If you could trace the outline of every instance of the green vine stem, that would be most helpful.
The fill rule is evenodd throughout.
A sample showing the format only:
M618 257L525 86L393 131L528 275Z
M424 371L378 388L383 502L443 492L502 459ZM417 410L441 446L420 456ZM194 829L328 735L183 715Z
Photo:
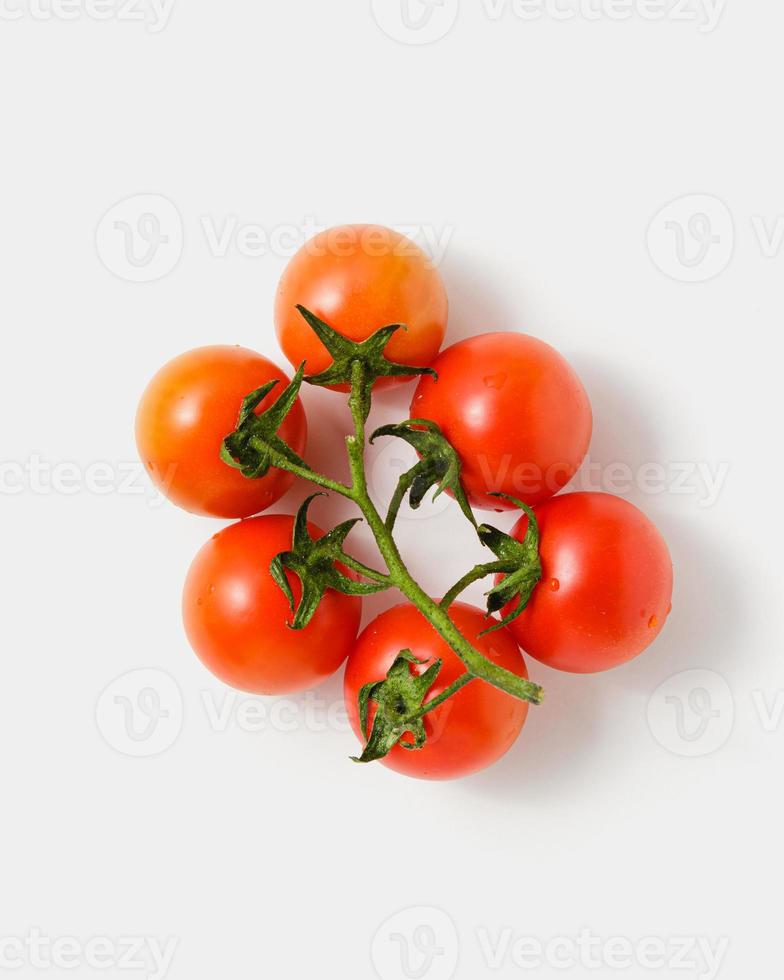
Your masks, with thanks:
M305 628L328 588L350 595L366 595L394 587L418 610L465 665L467 671L429 701L424 701L442 666L440 659L418 675L410 666L422 664L408 649L402 651L385 678L364 686L359 709L366 714L371 700L377 705L375 720L360 762L381 758L398 742L406 748L422 748L427 737L422 718L478 678L518 699L537 704L543 702L543 688L486 658L461 632L449 614L451 604L470 584L493 574L504 573L504 578L488 592L488 615L513 600L517 604L502 623L492 618L485 634L499 628L521 612L541 576L536 519L525 503L512 501L529 514L529 529L522 543L486 524L478 527L460 478L460 458L438 427L428 419L414 419L377 429L369 438L395 436L414 446L420 461L401 477L384 519L369 495L365 463L366 431L374 383L380 378L432 373L431 369L396 364L384 356L385 345L401 325L383 327L363 342L352 342L303 307L299 310L332 356L332 365L319 375L305 378L303 363L276 402L262 412L259 407L276 382L270 382L250 394L243 401L236 430L224 438L220 458L249 478L261 478L274 466L352 501L367 521L387 570L379 572L346 553L342 543L359 518L343 522L323 537L313 540L307 530L307 511L314 496L304 502L296 519L292 547L275 558L269 570L289 600L294 616L291 628ZM430 488L435 488L434 496L449 490L485 546L494 554L497 560L477 566L461 578L439 602L430 597L412 577L394 540L393 529L401 504L409 492L411 506L417 508ZM281 439L278 430L296 400L302 381L321 386L348 385L353 431L345 438L351 476L349 486L315 471ZM288 568L301 579L302 596L297 607L285 573ZM361 577L362 581L344 575L341 566ZM403 739L407 732L415 737L412 744Z
M447 610L465 589L475 582L480 580L490 575L493 575L506 570L504 566L501 562L493 562L477 566L463 576L446 594L441 600L440 605L442 609Z
M340 560L343 565L350 569L374 582L385 585L391 586L392 582L389 576L370 568L351 556L344 553L341 556Z
M470 682L478 678L468 670L440 693L430 700L420 709L409 717L412 722L420 719L437 708Z
M413 472L409 471L400 478L390 502L385 522L386 529L391 533L396 523L400 507L406 495L410 490L414 480Z
M270 465L280 469L286 470L324 489L334 492L352 500L356 499L351 488L337 481L331 479L308 468L294 464L281 454L271 451L270 456Z
M388 582L396 588L418 609L465 664L472 677L480 678L517 698L538 704L543 701L543 691L541 687L490 661L467 641L448 614L448 608L432 599L412 577L404 562L388 526L377 510L369 495L365 467L365 432L364 409L368 396L368 381L363 363L354 360L352 367L351 390L349 402L355 432L346 439L353 485L343 494L356 502L371 529L388 570ZM306 479L311 479L316 475L304 469L301 474ZM290 462L281 458L281 468L291 469Z

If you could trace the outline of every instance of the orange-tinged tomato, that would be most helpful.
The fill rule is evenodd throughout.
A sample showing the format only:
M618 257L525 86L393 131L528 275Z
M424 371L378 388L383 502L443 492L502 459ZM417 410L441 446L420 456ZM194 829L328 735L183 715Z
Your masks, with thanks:
M290 380L279 368L261 354L236 346L209 346L192 350L171 360L155 375L142 396L136 417L136 437L139 454L156 486L175 504L196 514L222 518L242 518L258 513L277 501L293 483L293 475L273 467L263 478L249 479L222 461L220 451L223 438L235 429L243 400L248 394L272 380L279 382L256 409L259 414L273 404ZM307 430L304 410L298 399L278 433L300 455L304 452Z
M438 353L445 334L448 312L448 299L440 275L429 258L414 242L397 232L379 225L349 225L323 231L305 244L289 263L280 281L275 302L275 325L281 348L294 367L306 360L308 374L319 374L331 364L331 357L296 308L298 304L305 307L340 333L355 341L363 340L382 327L397 323L406 324L407 331L399 330L388 344L385 354L391 361L421 367L429 366ZM376 387L399 383L401 379L381 378Z
M519 735L527 716L528 704L480 680L474 680L425 717L427 744L420 750L408 750L397 744L381 763L402 774L425 779L451 779L465 776L491 765L507 752ZM354 733L362 739L357 697L364 685L384 679L401 650L408 649L424 664L410 667L421 674L438 658L444 664L424 703L435 697L465 672L465 665L414 605L402 604L385 611L365 628L349 656L344 684L347 711ZM450 608L450 617L473 646L495 663L523 677L528 676L524 660L512 635L505 629L480 637L489 624L483 611L463 603L454 603ZM371 703L369 726L375 714Z
M294 631L286 624L294 618L287 600L270 573L270 565L276 555L291 548L294 518L287 515L264 515L234 524L212 537L197 554L188 573L183 594L183 618L187 636L198 657L213 674L226 683L245 692L261 694L291 694L313 687L334 673L345 660L356 638L361 616L361 598L327 590L308 627ZM286 573L298 603L302 589L297 576ZM308 524L313 539L324 535L316 525Z
M606 670L627 662L642 653L661 632L671 608L673 574L671 558L663 537L648 517L628 501L607 493L577 493L560 495L534 508L540 533L540 552L543 574L525 610L509 627L526 653L549 666L573 673L588 673ZM523 541L529 520L525 515L510 533Z
M472 505L488 509L512 508L514 504L490 495L496 491L515 496L532 506L560 491L577 471L589 447L592 429L592 414L588 397L576 373L559 353L543 341L527 335L512 333L487 333L459 342L443 351L433 365L439 380L423 376L416 389L410 411L412 418L428 418L436 423L461 457L463 482Z

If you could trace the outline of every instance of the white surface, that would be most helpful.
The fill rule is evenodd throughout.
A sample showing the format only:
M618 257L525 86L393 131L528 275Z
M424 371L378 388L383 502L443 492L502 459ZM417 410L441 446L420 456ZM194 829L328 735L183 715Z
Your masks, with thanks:
M2 180L0 187L3 458L0 711L3 764L0 924L7 959L35 927L75 967L70 976L155 976L155 968L122 969L117 952L83 948L91 937L177 939L170 980L404 977L524 976L509 951L482 952L501 938L629 940L637 964L617 969L625 944L599 955L599 966L541 967L540 976L711 976L693 950L676 971L676 941L729 943L719 977L773 977L781 960L775 883L781 875L781 420L782 216L780 107L783 10L761 0L730 0L713 31L700 6L691 19L644 19L657 3L606 4L598 21L563 0L576 17L558 21L551 3L535 21L458 0L437 8L411 41L450 32L427 45L407 44L397 2L353 3L178 0L164 28L151 3L120 11L70 3L60 8L3 0L0 21ZM254 730L238 699L211 681L183 641L178 608L182 577L196 548L218 526L153 502L143 477L120 487L135 459L131 422L140 389L166 358L201 343L239 342L278 359L269 310L293 229L362 219L418 228L448 245L441 266L453 304L449 341L487 329L529 330L554 344L574 363L589 389L597 421L592 456L599 464L663 464L670 490L628 494L658 522L672 546L677 578L674 614L662 638L644 658L607 676L569 677L531 665L549 693L511 754L494 769L462 783L427 785L346 761L354 739L310 701ZM454 513L401 522L402 541L414 571L436 593L480 551ZM150 668L167 716L140 741L129 740L117 703L150 686ZM157 195L166 241L148 262L136 223L151 203L132 201L100 224L111 207L138 195ZM276 245L253 257L232 238L224 252L208 236L233 221L276 233ZM307 391L307 407L335 446L346 417L339 396ZM20 465L35 458L61 469L14 493ZM704 251L687 233L695 212L707 214L715 241ZM645 968L644 936L666 945L669 969ZM695 465L726 473L717 500L707 499ZM137 266L129 265L113 221L136 228ZM716 717L689 714L688 692L707 690ZM676 494L670 476L685 461L698 493ZM403 417L408 395L385 399L378 418ZM451 562L448 576L435 573L423 543ZM109 492L95 493L95 463L108 463ZM29 943L16 975L39 975ZM340 698L337 678L317 694L329 704ZM393 471L383 460L376 469L380 487Z

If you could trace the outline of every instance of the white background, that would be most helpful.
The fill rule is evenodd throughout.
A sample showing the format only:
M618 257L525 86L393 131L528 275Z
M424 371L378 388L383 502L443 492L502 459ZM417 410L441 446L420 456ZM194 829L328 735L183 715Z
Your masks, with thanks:
M720 977L771 977L780 969L781 783L781 342L784 208L780 114L782 9L761 0L729 0L713 30L697 4L648 20L641 0L623 20L609 3L597 21L566 0L567 21L546 10L530 21L471 2L410 11L424 26L406 31L398 1L345 3L178 0L165 24L146 2L102 19L79 3L59 10L6 0L0 20L0 276L2 459L2 576L0 938L139 937L178 940L169 978L429 978L527 975L502 946L497 963L483 953L483 937L576 941L584 928L599 939L655 937L667 950L667 968L614 967L612 953L559 970L543 962L541 976L708 976L694 952L675 970L673 940L729 941ZM529 665L549 694L514 748L496 768L462 782L428 785L347 761L355 739L302 698L254 732L238 710L244 701L213 682L186 646L179 618L180 585L194 551L221 524L193 517L157 500L136 467L132 425L136 401L149 376L169 357L203 343L241 343L281 361L270 320L274 288L291 249L278 243L253 256L232 237L222 250L205 230L255 225L271 233L360 220L418 228L448 244L440 266L452 303L448 341L490 329L530 331L560 348L583 377L595 410L594 462L663 466L665 492L623 491L654 518L670 542L676 573L674 612L662 637L644 657L612 674L576 678ZM436 594L483 554L452 507L401 522L401 543L417 576ZM347 416L340 396L308 390L313 460L323 466L339 447ZM174 209L156 204L168 242L150 259L139 220L151 207L136 195L163 195ZM151 976L154 968L95 970L82 954L70 976ZM378 492L391 488L400 456L382 458L373 471ZM379 421L405 417L408 392L380 400ZM722 475L718 497L708 495L697 466ZM690 465L692 493L675 493L673 472ZM96 492L96 463L108 463L109 491ZM329 705L341 698L337 677L317 693ZM327 501L314 514L322 525L343 510ZM129 254L113 221L128 220L133 248ZM306 491L299 487L276 508L290 513ZM39 975L27 951L14 975ZM104 214L130 197L105 230L96 236ZM371 541L358 531L358 553L372 558Z

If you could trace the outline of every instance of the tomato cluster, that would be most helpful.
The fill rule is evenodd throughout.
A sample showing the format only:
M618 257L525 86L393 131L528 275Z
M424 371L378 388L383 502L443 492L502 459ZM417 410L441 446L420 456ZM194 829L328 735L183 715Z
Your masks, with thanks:
M553 668L578 673L608 670L640 654L660 632L671 608L672 566L665 541L647 517L627 501L602 493L559 493L579 469L591 439L592 417L588 395L570 364L546 342L519 333L486 333L441 349L447 325L448 299L438 272L413 241L380 226L348 226L323 232L302 248L285 270L275 301L275 326L282 350L296 368L303 363L318 377L306 379L344 391L353 386L337 373L331 384L332 353L311 326L325 320L341 336L361 345L388 324L405 324L406 330L390 330L383 357L420 375L412 401L410 422L378 432L406 437L421 453L419 498L414 477L409 486L415 507L430 484L453 494L476 527L470 506L497 511L521 506L526 511L508 535L482 524L478 535L502 559L474 575L497 573L487 612L461 603L443 602L450 624L483 659L509 676L528 677L522 651ZM526 720L528 704L485 680L461 675L465 661L431 600L417 604L415 584L402 587L385 550L390 576L367 569L342 552L342 543L353 522L326 534L301 515L258 515L278 501L296 479L308 479L306 414L296 394L303 372L293 382L263 355L239 347L213 346L187 352L164 366L147 386L137 411L136 430L138 449L152 480L174 503L196 514L240 520L211 537L194 559L183 592L183 618L188 639L199 658L219 679L241 690L266 695L300 692L321 682L346 662L345 693L350 720L360 740L368 740L382 701L366 698L391 676L425 683L422 717L381 758L384 765L408 775L436 779L463 776L493 763L511 747ZM240 465L226 447L235 426L274 416L276 429L266 442L250 429L242 448L261 446L258 466ZM389 609L359 632L363 594L386 586L395 584L413 600ZM415 438L426 434L447 448L432 462ZM400 368L376 379L376 386L410 380ZM532 552L532 564L516 573L513 555ZM299 607L297 628L291 629L292 610Z

